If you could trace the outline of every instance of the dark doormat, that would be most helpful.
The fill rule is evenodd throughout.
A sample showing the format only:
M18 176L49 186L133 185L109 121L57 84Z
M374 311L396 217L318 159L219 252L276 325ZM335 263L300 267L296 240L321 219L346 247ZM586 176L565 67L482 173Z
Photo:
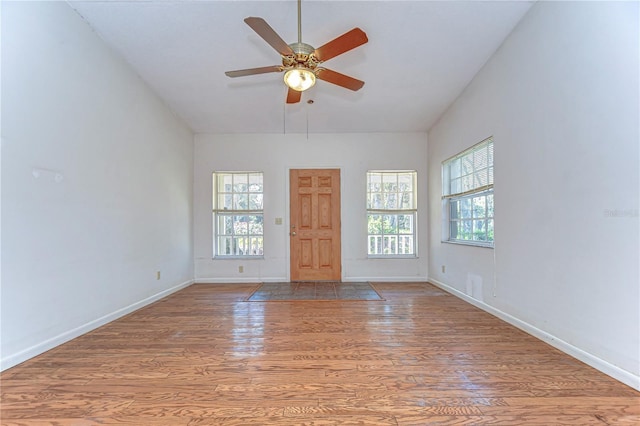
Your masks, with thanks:
M364 301L376 301L384 300L372 285L368 282L277 282L273 283L261 283L245 301L314 301L337 300Z

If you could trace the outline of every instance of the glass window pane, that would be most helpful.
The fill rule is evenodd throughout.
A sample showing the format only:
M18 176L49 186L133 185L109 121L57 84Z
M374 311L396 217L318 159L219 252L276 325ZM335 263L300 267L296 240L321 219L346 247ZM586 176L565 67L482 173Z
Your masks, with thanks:
M249 195L249 203L248 208L251 210L262 210L263 208L263 194L261 193L256 194L252 193L250 194Z
M247 216L232 216L234 217L234 221L233 225L234 229L234 234L237 235L244 235L248 233L248 224L246 220Z
M458 232L458 238L462 240L471 240L472 238L473 229L472 222L471 220L464 220L457 222L459 223Z
M384 208L388 210L394 210L398 208L399 207L397 201L397 194L395 193L388 193L383 195L385 196Z
M382 175L379 173L368 173L368 183L369 191L372 192L380 192L382 187L381 185L382 179Z
M475 173L474 178L474 183L473 188L479 188L483 186L485 186L489 183L488 178L488 169L484 168L486 169L479 170Z
M454 240L458 239L459 229L459 225L457 221L450 221L449 225L449 229L450 239Z
M262 248L263 241L262 237L253 237L248 241L250 241L249 250L248 249L250 255L258 255L258 256L263 254L263 246Z
M487 203L487 216L492 218L493 216L494 218L494 210L493 193L486 195Z
M245 253L245 238L243 237L234 237L233 240L233 244L232 251L233 255L244 255Z
M449 165L450 175L451 178L457 178L461 176L461 161L458 157L458 159L452 160Z
M231 192L232 190L232 175L228 174L218 174L218 191L221 192Z
M451 181L450 190L450 194L455 194L463 192L461 178L458 178Z
M249 174L249 186L248 188L250 192L263 192L263 180L262 173L251 173L253 174Z
M248 218L249 234L254 235L262 235L263 233L263 216L259 216L255 215L257 216L248 216Z
M402 209L415 209L413 201L414 199L413 195L413 192L405 192L400 194L401 198L401 202L399 207Z
M249 199L248 194L244 193L246 194L233 194L233 209L236 210L247 210L249 205L248 202Z
M486 236L485 221L483 220L475 220L473 224L474 227L473 232L473 240L480 241L484 241L486 240Z
M473 164L473 154L469 154L464 156L460 159L461 161L461 175L467 175L472 173L474 169Z
M219 194L218 197L218 209L222 210L226 210L234 208L233 207L233 201L232 203L233 198L232 194Z
M397 190L397 176L394 172L393 174L389 173L385 173L383 176L383 191L386 192L396 192Z
M487 161L488 165L492 166L494 163L494 158L493 141L490 141L487 145Z
M368 215L368 234L382 234L382 216L380 215Z
M246 174L234 174L233 177L233 191L237 193L238 192L247 192L248 190L248 175Z
M486 168L488 164L488 159L486 146L482 148L477 150L473 153L474 161L474 167L476 170L484 168Z
M413 234L413 215L398 215L398 233L401 234Z
M461 192L471 191L474 187L474 179L473 175L466 175L461 178Z
M476 197L472 198L473 210L473 217L476 218L482 218L486 217L486 197L484 196L479 196L481 197Z
M219 235L232 235L233 233L233 218L230 216L223 215L219 215L218 218L218 231Z
M494 223L493 219L489 219L488 221L487 219L487 241L492 242L494 241Z
M411 235L403 235L399 236L399 254L414 254L413 236Z
M382 254L382 243L381 245L382 237L380 236L369 236L369 249L368 254Z
M383 254L397 254L397 236L393 235L385 235L383 238Z
M471 218L472 216L471 201L468 197L463 199L459 200L459 217L462 218Z
M460 205L458 200L450 200L450 219L456 219L460 217Z
M395 215L384 215L383 218L383 233L386 234L396 234L397 232L397 216Z
M413 173L399 173L398 176L398 190L402 192L411 191L413 190Z
M371 208L376 209L382 209L384 208L383 195L382 193L374 193L371 198L372 202Z
M219 237L218 240L218 244L219 252L220 254L229 255L233 254L232 249L232 237Z

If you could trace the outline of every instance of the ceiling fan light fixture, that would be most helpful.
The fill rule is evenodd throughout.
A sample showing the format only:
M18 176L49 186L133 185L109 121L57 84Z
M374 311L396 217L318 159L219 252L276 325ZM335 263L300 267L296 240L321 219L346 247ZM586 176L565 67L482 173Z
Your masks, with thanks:
M296 91L302 92L314 86L316 81L316 77L314 73L310 70L304 67L297 67L287 71L284 75L284 81L287 86L292 89Z

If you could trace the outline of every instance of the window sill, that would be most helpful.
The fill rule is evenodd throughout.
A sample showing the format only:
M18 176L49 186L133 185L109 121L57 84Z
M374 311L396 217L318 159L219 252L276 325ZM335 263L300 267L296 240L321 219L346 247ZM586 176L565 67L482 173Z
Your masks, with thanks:
M466 241L456 241L442 240L441 243L447 244L458 245L476 247L483 248L494 249L494 244L490 245L476 242Z
M367 255L367 259L416 259L419 257L416 255Z
M264 256L262 255L255 255L253 256L215 256L211 259L216 260L264 260Z

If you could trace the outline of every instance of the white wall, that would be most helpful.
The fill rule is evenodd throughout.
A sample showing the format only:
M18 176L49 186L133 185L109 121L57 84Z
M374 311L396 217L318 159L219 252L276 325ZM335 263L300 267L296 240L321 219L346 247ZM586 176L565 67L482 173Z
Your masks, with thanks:
M426 134L313 134L309 135L293 134L289 135L197 135L195 139L194 225L195 257L195 277L198 282L271 281L287 280L289 276L289 263L288 170L294 168L341 168L342 274L344 281L373 280L425 280L427 275L426 158ZM228 260L212 259L212 171L246 171L264 172L265 210L265 257L260 260ZM373 169L397 169L418 170L418 243L419 257L411 259L367 259L366 192L366 172ZM275 218L283 218L283 225L275 225ZM237 272L240 265L244 266L244 273Z
M538 2L450 109L429 132L430 254L429 279L465 297L469 275L483 283L483 291L474 299L485 299L476 303L636 388L640 388L639 197L639 36L638 2ZM441 243L440 162L493 134L495 147L495 250ZM446 273L441 273L441 265L446 265Z
M64 2L2 2L2 285L1 302L2 368L7 368L119 316L193 281L192 210L193 137L189 129L179 121L122 60L111 52L76 13ZM38 179L33 176L34 169L45 169ZM161 271L161 280L156 280L156 271Z

